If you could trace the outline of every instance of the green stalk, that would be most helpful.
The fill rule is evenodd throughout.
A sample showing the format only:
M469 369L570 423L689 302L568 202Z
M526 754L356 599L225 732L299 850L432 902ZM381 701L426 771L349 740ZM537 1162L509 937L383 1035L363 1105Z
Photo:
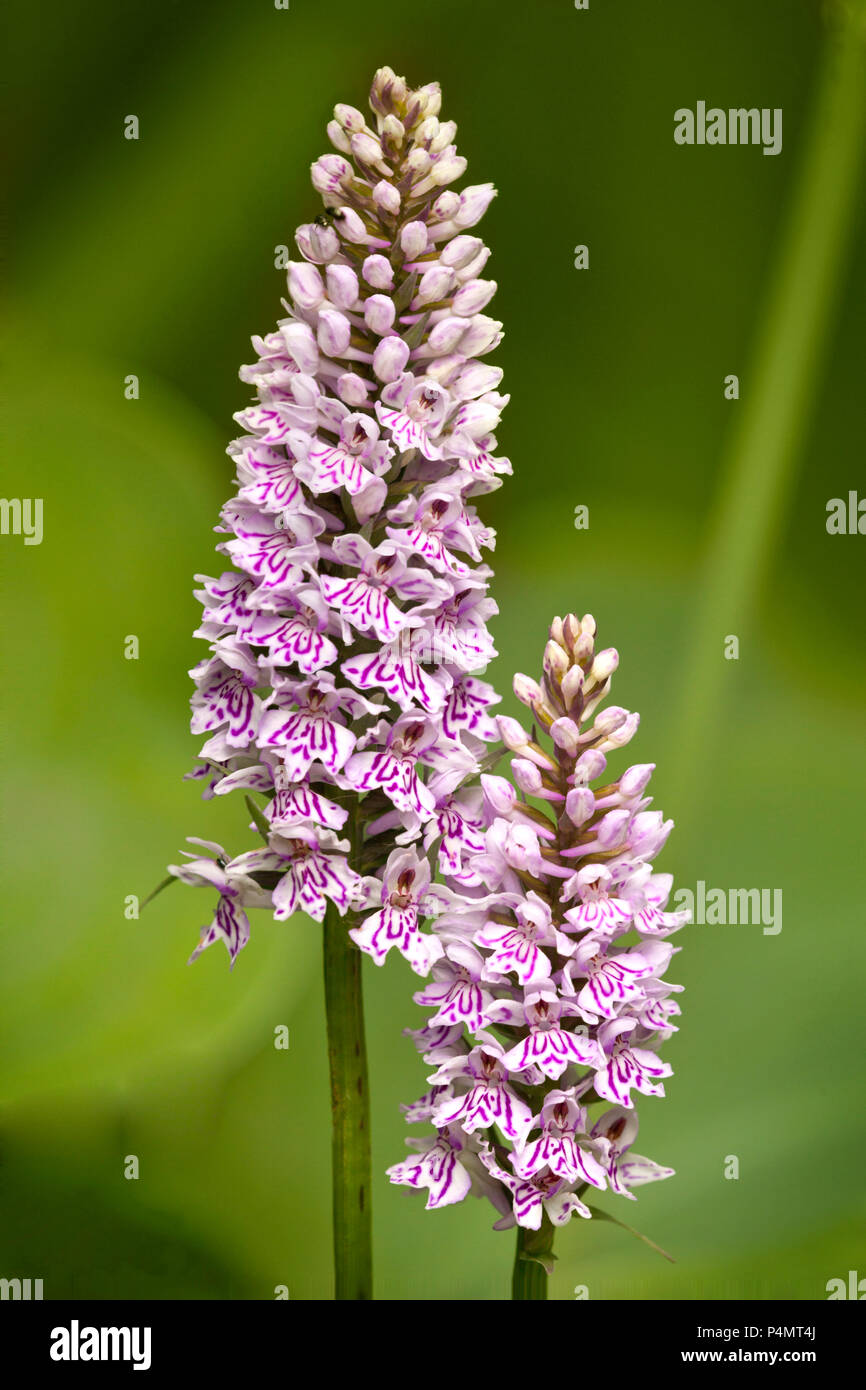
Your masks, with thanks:
M866 5L863 0L847 0L836 9L827 38L808 135L751 369L744 377L743 400L723 472L722 485L707 546L687 664L680 681L680 706L674 722L676 749L670 799L683 814L686 792L694 792L705 763L707 742L718 725L727 674L721 646L725 634L745 635L786 509L797 462L807 431L851 239L866 125Z
M352 914L342 918L330 902L324 920L324 977L332 1114L332 1178L335 1297L338 1301L372 1299L371 1155L369 1101L361 971L361 953L348 936ZM351 842L357 846L358 825L356 816Z
M512 1280L512 1300L548 1300L548 1270L552 1267L554 1227L545 1213L540 1230L534 1231L517 1227L517 1242Z

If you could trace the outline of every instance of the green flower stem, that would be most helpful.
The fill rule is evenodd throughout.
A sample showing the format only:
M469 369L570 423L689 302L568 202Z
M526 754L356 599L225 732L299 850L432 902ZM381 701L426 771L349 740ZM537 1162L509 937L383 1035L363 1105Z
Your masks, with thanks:
M512 1300L548 1300L548 1268L552 1266L554 1227L545 1213L540 1230L534 1231L521 1227L517 1228L517 1243L512 1281Z
M341 917L330 903L324 921L324 976L332 1114L332 1174L335 1293L336 1300L371 1300L372 1294L371 1158L369 1102L361 972L361 954L348 935L350 917Z

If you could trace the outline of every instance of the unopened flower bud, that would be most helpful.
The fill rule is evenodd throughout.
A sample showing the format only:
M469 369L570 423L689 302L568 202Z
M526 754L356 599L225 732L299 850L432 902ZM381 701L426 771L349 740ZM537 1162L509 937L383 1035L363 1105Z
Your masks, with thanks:
M309 325L297 319L281 325L280 335L290 356L301 373L313 374L317 370L319 359L319 352L314 333Z
M624 842L632 817L631 812L624 809L617 809L609 812L604 815L595 830L597 840L602 849L611 849L618 846Z
M400 195L397 189L386 180L381 180L373 187L372 196L377 206L386 213L395 216L399 213L401 205Z
M336 208L339 215L339 234L345 240L353 244L362 244L370 241L370 237L362 219L354 209L348 207Z
M435 186L444 186L462 177L465 173L468 166L466 158L446 151L441 154L436 159L430 172L430 179ZM473 225L467 223L457 225Z
M527 747L530 741L529 735L518 721L509 716L499 715L497 720L500 736L506 747L512 751L520 751Z
M460 206L460 196L451 190L447 190L438 197L433 206L433 216L436 221L451 221Z
M443 300L448 294L453 286L454 280L453 272L446 267L436 265L424 272L418 285L414 303L419 306L425 304Z
M591 679L597 683L601 683L607 680L617 668L619 663L619 655L615 648L606 648L596 654L590 672Z
M322 264L331 260L338 254L340 247L339 237L332 226L323 227L314 222L298 228L295 239L299 249L305 258L318 264Z
M619 790L623 796L629 798L639 797L649 783L655 764L640 764L629 767L619 780Z
M373 254L365 258L362 267L362 275L367 284L376 289L383 290L390 290L393 285L394 277L393 268L387 258L379 254Z
M428 232L426 224L420 221L412 221L404 225L400 234L400 244L404 255L408 261L414 261L426 251L428 242Z
M415 146L405 161L405 167L407 172L416 183L426 177L432 167L432 160L430 154L425 150Z
M569 717L562 717L553 721L549 729L555 745L571 757L576 757L579 749L579 728Z
M629 833L629 848L632 853L642 858L649 859L655 856L664 845L673 827L673 820L665 821L661 812L653 811L645 811L633 816Z
M551 639L546 644L543 660L543 668L550 678L558 684L563 678L569 667L569 659L568 654L555 640Z
M377 294L366 299L364 306L364 318L369 329L380 337L388 333L394 324L396 313L393 301L385 295Z
M572 778L574 785L582 785L595 780L602 775L605 770L607 761L603 753L599 749L586 749L577 761Z
M511 764L512 775L519 788L527 795L536 795L543 790L542 774L536 765L527 759L515 758Z
M458 375L464 359L458 354L450 354L435 359L427 365L427 376L432 378L450 390L453 383Z
M480 779L484 795L494 815L507 816L513 809L517 799L513 786L503 777L483 773Z
M419 103L424 117L438 116L441 106L442 95L439 82L432 82L417 89L413 95Z
M414 137L415 143L429 149L430 144L440 132L440 124L437 118L433 116L428 116L416 126Z
M634 736L639 726L640 716L636 711L627 715L627 719L605 739L601 745L606 751L626 746Z
M484 309L496 292L497 285L495 281L477 279L470 281L462 287L454 297L453 306L454 313L469 318Z
M629 712L619 706L609 706L598 715L593 725L592 734L608 736L626 722Z
M351 326L348 320L344 315L333 310L324 310L319 315L317 330L317 339L320 349L328 356L334 358L342 357L348 348L351 335Z
M351 154L351 138L335 119L327 124L326 130L328 138L333 146L341 153L345 155Z
M351 134L365 130L366 121L362 113L351 105L340 103L334 107L334 117L341 127Z
M298 405L305 408L316 407L320 396L320 390L318 382L314 376L303 373L299 373L292 376L290 383L291 396Z
M396 146L401 145L405 138L405 129L402 123L397 116L392 113L385 118L382 124L381 138Z
M570 667L563 677L561 685L561 693L567 708L571 707L578 698L582 691L585 679L583 670L579 666L575 665Z
M461 348L464 354L468 357L482 356L498 345L502 337L502 323L483 315L478 315L473 318L461 341Z
M456 395L462 399L473 399L495 389L501 382L503 373L501 368L475 361L471 361L460 372Z
M400 106L406 101L409 91L408 86L404 78L395 75L391 84L390 97L391 103L395 106Z
M431 153L435 154L444 150L453 143L458 128L454 121L439 122L438 130L431 140L429 146Z
M484 245L480 238L466 234L458 236L444 246L440 254L440 261L453 269L458 270L468 264L484 249Z
M386 65L376 71L370 91L369 101L372 109L380 115L386 115L392 103L394 86L398 79L392 68Z
M595 798L593 793L586 785L573 788L567 795L565 804L566 814L576 827L582 826L592 815L595 805Z
M365 404L368 398L369 388L362 378L355 373L345 373L337 378L336 387L339 398L346 404L352 406L361 406Z
M378 379L384 383L394 382L401 376L409 360L410 348L400 336L390 335L381 340L375 350L373 358L373 370Z
M573 650L581 631L580 622L574 614L568 614L563 623L563 643L569 650Z
M461 285L466 284L473 280L480 278L490 256L490 249L483 246L471 262L459 268L456 272Z
M537 872L541 865L538 838L534 830L526 824L511 825L504 849L506 861L514 868L520 871Z
M490 183L465 188L461 194L457 211L452 215L455 223L459 228L464 229L475 225L483 216L496 194L496 188Z
M294 303L301 309L311 310L317 307L326 296L321 275L314 265L307 263L294 263L289 264L287 277L289 292Z
M500 419L500 410L494 406L483 401L471 401L461 406L454 420L454 429L474 440L480 440L496 428Z
M383 153L380 141L377 137L365 131L351 135L351 153L361 163L368 166L375 166L383 163Z
M351 309L357 301L359 291L357 275L351 267L341 264L328 266L326 272L326 283L327 295L334 307L343 310Z
M447 355L454 351L457 347L468 326L468 320L451 316L447 316L434 324L428 336L428 345L431 351L437 355Z
M312 166L311 175L314 188L322 194L330 194L337 193L341 188L343 184L349 182L352 176L352 167L342 155L336 154L329 154L320 157Z
M513 687L514 693L519 701L528 706L543 698L543 692L537 681L521 673L516 673L513 679Z

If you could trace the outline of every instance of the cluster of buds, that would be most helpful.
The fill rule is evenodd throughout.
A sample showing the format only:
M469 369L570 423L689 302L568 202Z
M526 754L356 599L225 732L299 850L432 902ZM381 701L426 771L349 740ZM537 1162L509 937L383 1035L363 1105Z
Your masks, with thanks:
M459 788L480 771L485 742L497 737L488 708L498 697L477 674L495 653L486 624L497 608L486 594L490 572L481 555L495 540L469 500L498 486L511 465L496 453L495 429L508 398L498 393L502 370L482 361L501 339L501 325L483 313L497 286L483 275L489 252L473 229L495 195L491 184L452 190L467 164L454 150L455 123L440 121L438 84L412 90L387 67L377 72L370 95L372 122L352 106L338 105L327 131L335 150L312 165L312 181L326 207L295 236L302 259L289 265L287 315L267 337L252 339L259 360L240 371L258 399L235 417L245 433L227 449L236 467L237 494L222 509L219 550L233 566L215 578L198 576L204 619L196 635L208 641L211 653L194 670L192 732L208 735L193 776L204 780L206 797L238 790L264 799L251 812L264 843L233 858L208 841L171 874L218 891L217 909L193 954L222 939L233 961L249 937L248 907L266 907L280 921L301 908L320 921L331 901L340 912L409 891L377 877L394 846L441 837L441 865L451 867L455 841L476 845L480 801ZM358 942L378 960L385 958L382 934L369 919ZM399 943L420 970L429 968L404 930Z
M430 1091L406 1110L408 1122L432 1121L435 1133L409 1144L418 1153L389 1169L391 1182L428 1190L428 1208L457 1202L473 1190L488 1197L501 1215L496 1227L540 1228L545 1212L555 1226L592 1213L583 1198L590 1186L633 1197L632 1188L672 1173L632 1151L638 1125L632 1092L661 1097L671 1067L659 1059L658 1047L675 1029L677 987L663 978L675 949L667 939L689 916L665 911L673 879L651 868L672 827L645 795L654 764L631 765L616 781L604 781L608 754L626 746L637 730L638 716L614 705L601 710L619 660L613 648L596 651L594 619L569 616L551 625L540 682L518 674L513 690L534 717L530 731L514 718L499 716L501 738L512 755L512 781L483 774L483 846L459 867L458 879L432 903L432 980L414 999L431 1011L426 1025L410 1033L430 1068Z

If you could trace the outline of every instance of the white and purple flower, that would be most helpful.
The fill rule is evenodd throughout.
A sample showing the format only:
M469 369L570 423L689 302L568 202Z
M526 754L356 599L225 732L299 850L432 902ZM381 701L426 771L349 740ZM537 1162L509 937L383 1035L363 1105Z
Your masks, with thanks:
M439 954L420 927L436 893L429 883L437 869L469 881L471 856L482 846L479 806L459 790L479 774L486 745L498 737L489 710L500 697L475 674L496 654L486 626L497 607L486 594L491 571L481 560L496 538L479 517L472 499L499 485L512 466L496 454L495 432L506 398L498 393L502 372L483 361L501 339L501 326L485 313L496 284L480 277L490 252L470 233L495 195L490 184L451 190L467 166L453 149L454 123L440 122L438 85L413 89L385 67L371 85L369 121L354 107L338 104L327 132L336 151L313 164L312 181L326 209L296 232L299 259L289 264L286 315L268 335L252 339L258 360L239 373L256 398L235 416L244 433L227 448L235 466L237 493L221 511L218 550L233 566L216 578L197 576L204 613L198 632L212 653L194 669L193 732L208 735L197 771L208 797L239 789L261 802L255 828L268 831L264 847L241 854L220 871L218 915L197 949L223 938L234 960L250 933L234 883L248 880L278 921L301 908L320 919L330 902L341 914L361 906L357 885L376 878L382 900L377 912L355 923L353 939L380 964L394 945L425 975ZM190 882L211 882L211 876L171 870Z
M672 876L653 873L652 864L672 825L646 807L652 765L636 765L602 787L608 753L630 741L638 718L616 708L598 712L619 659L611 649L595 652L595 620L570 616L552 624L540 681L515 676L515 695L533 711L533 733L510 717L498 720L518 790L502 777L483 774L480 789L456 789L457 804L472 806L469 852L455 845L441 864L453 898L430 928L442 946L432 982L414 1000L431 1011L427 1025L411 1033L425 1060L436 1065L427 1099L406 1111L410 1123L433 1121L430 1153L461 1153L461 1175L448 1200L472 1191L488 1197L500 1216L495 1226L539 1230L545 1217L555 1225L592 1214L582 1197L593 1186L633 1198L632 1187L671 1176L672 1170L629 1152L638 1128L633 1093L661 1097L671 1069L658 1055L680 1009L669 996L680 989L664 977L675 948L667 939L683 925L686 914L665 912ZM399 1164L389 1170L392 1182L412 1185L415 1169ZM448 836L452 823L441 814L425 834ZM469 1142L484 1134L476 1154Z

